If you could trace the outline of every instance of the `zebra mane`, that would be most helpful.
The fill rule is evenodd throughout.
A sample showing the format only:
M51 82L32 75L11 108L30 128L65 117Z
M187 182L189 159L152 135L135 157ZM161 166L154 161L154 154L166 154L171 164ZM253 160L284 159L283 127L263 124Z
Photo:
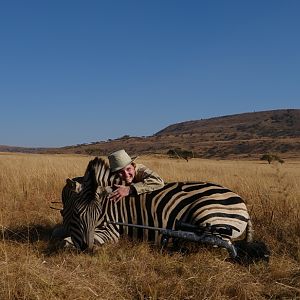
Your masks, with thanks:
M111 186L116 183L120 182L120 177L116 174L111 173L111 170L108 164L104 159L97 157L94 158L94 159L90 161L86 169L84 177L86 182L87 181L92 182L96 186L103 186L101 187Z

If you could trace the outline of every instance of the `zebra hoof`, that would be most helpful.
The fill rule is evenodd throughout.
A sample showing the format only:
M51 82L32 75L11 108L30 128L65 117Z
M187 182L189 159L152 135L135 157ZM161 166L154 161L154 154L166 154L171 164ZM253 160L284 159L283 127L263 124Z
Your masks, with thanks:
M67 237L63 239L62 244L62 248L67 249L77 249L73 243L71 237Z

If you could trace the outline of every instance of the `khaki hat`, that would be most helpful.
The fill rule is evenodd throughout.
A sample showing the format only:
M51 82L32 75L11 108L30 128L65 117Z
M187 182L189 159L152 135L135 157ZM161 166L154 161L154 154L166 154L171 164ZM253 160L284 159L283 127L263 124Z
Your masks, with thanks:
M132 158L128 155L124 149L113 152L108 157L108 158L110 166L111 172L115 172L122 169L133 162L136 158L137 157Z

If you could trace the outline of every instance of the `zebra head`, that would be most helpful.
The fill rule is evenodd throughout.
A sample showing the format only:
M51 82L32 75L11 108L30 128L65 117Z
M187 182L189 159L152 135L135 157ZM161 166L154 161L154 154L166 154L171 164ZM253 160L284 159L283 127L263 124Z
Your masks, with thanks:
M77 249L83 251L88 250L92 250L94 246L95 236L95 232L100 223L103 223L102 217L103 213L103 200L108 194L109 190L104 187L97 187L95 194L89 194L90 191L84 188L79 194L73 208L72 219L70 226L70 235L73 243Z
M117 176L111 175L109 166L100 158L96 158L89 163L83 178L82 187L73 205L72 218L70 225L70 234L72 241L76 248L82 251L87 249L92 250L94 245L95 235L96 229L102 221L103 209L103 201L111 190L114 183L119 183Z

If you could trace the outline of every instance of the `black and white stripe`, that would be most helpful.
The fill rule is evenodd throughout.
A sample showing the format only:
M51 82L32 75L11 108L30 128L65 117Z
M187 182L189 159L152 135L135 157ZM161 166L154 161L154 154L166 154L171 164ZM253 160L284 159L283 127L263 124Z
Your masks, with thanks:
M86 243L80 239L83 237L89 240L90 233L93 232L92 237L94 243L94 239L93 237L95 229L99 230L93 221L97 219L96 213L98 207L96 202L91 203L90 200L102 193L102 187L103 186L112 187L116 184L120 184L122 183L119 177L115 174L111 174L108 166L105 161L101 160L101 164L96 168L93 167L93 161L90 162L83 177L76 177L72 179L67 179L64 187L62 191L62 197L63 209L60 211L63 218L63 227L67 235L70 235L74 244L78 248L84 248ZM95 236L95 242L97 242L97 233ZM90 205L86 207L86 203L90 203ZM107 194L107 189L103 190Z
M62 197L63 209L61 210L61 214L63 218L63 226L66 233L69 233L70 227L70 223L73 217L72 217L74 205L78 196L78 195L82 189L82 187L83 177L75 177L75 178L66 180L66 184L62 190L61 199Z
M189 224L201 226L209 224L216 229L215 234L220 238L230 242L246 238L249 242L252 238L250 218L244 201L234 192L218 184L203 182L175 182L166 184L163 188L153 192L134 196L128 196L116 203L111 201L107 197L106 187L110 187L119 182L118 178L110 173L108 165L101 158L96 158L89 163L81 184L81 190L77 193L71 193L72 200L63 199L65 213L63 217L69 219L63 223L68 227L72 240L76 247L82 250L93 247L94 243L101 244L112 241L116 242L123 233L135 239L154 242L160 245L161 237L157 231L128 227L122 227L108 223L108 221L151 226L170 229L175 229L176 219Z

